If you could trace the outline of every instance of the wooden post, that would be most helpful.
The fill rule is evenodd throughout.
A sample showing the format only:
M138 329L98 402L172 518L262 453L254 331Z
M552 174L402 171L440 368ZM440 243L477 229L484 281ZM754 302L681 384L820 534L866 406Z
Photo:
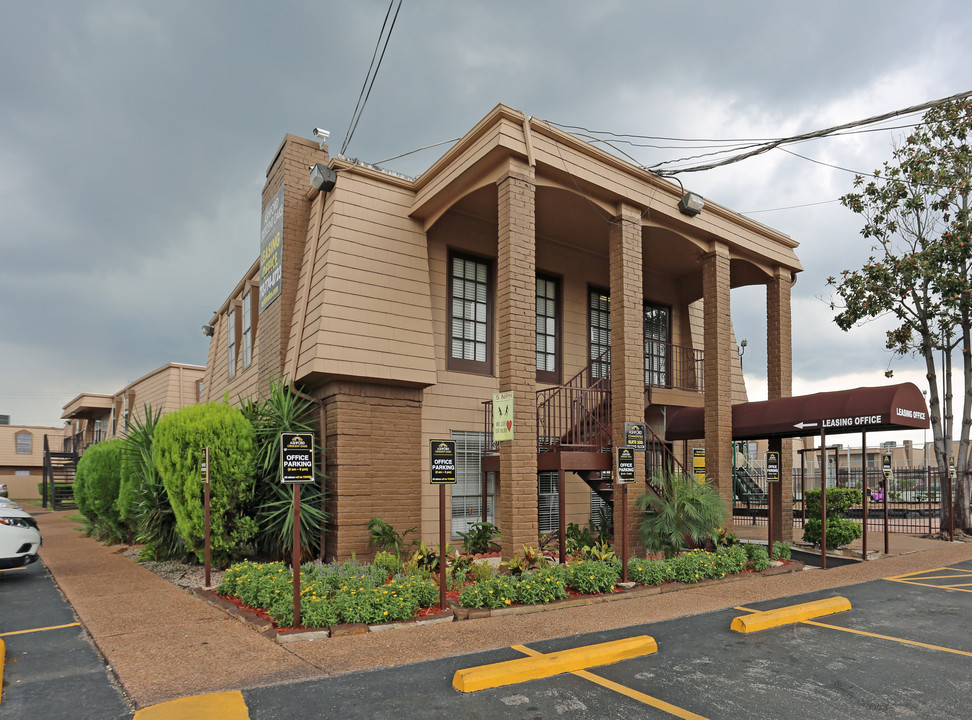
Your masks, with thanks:
M826 527L827 523L826 500L826 487L827 483L826 472L827 455L826 446L826 433L825 429L821 428L821 456L820 465L821 469L820 473L821 479L821 569L826 570L827 551L826 544Z
M866 451L866 431L862 431L862 501L863 523L862 555L864 561L867 561L867 546L868 524L869 502L867 476Z
M204 448L204 557L205 584L208 589L211 585L211 528L210 505L210 459L209 446Z
M446 537L445 528L446 522L445 512L446 496L444 484L439 484L439 491L439 567L440 611L446 610Z
M300 535L300 505L301 483L294 483L293 526L292 566L293 574L293 601L294 605L293 614L293 628L301 627L300 589L300 570L301 558Z

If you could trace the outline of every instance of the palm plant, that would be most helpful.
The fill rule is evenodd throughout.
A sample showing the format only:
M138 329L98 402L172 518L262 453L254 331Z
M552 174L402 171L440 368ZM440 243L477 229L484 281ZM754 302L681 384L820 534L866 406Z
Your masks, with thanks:
M650 491L638 499L638 507L646 512L639 523L639 535L647 551L651 553L664 553L666 557L672 557L682 550L703 545L709 540L713 540L718 530L725 522L727 511L717 488L707 479L701 482L683 473L657 472L654 478L653 487L658 488L658 494Z
M282 432L311 432L315 430L312 403L296 393L282 380L270 382L270 395L263 401L246 400L242 404L242 412L253 425L257 447L257 480L251 511L258 523L258 532L255 542L257 554L275 559L285 560L291 556L293 545L293 514L294 486L279 483L280 461L280 436ZM321 531L326 518L323 506L324 496L321 483L306 484L300 492L300 524L299 533L302 558L309 559L319 554ZM320 480L324 479L315 467L315 474ZM314 452L323 452L318 445Z

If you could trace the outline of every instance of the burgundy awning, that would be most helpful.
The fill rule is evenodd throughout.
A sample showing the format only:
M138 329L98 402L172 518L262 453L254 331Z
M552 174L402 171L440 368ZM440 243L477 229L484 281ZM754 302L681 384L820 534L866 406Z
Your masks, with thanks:
M911 429L924 429L929 427L928 413L924 397L913 382L889 386L861 388L739 404L732 406L732 436L734 440L818 436L822 427L828 436L833 434ZM704 408L682 408L671 415L667 424L666 437L668 441L698 439L704 438Z

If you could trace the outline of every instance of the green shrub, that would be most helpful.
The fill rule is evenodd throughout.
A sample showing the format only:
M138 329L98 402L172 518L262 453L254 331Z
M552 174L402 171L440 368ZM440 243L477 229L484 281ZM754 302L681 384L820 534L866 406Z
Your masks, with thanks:
M381 568L388 576L393 576L401 572L403 564L398 556L387 552L379 551L376 555L373 564L377 567Z
M470 573L473 581L478 582L490 579L496 575L494 567L489 563L484 561L474 562L470 569Z
M791 560L791 549L789 544L781 541L777 541L773 543L773 555L775 559L786 561Z
M256 457L255 464L255 482L252 499L245 511L256 520L256 532L252 541L259 556L289 561L292 556L293 542L293 513L295 485L280 483L280 435L284 432L314 432L315 407L312 402L296 394L283 381L271 380L268 398L258 401L249 400L242 403L242 413L253 427ZM322 529L327 519L323 508L323 477L318 467L322 449L315 445L315 477L318 482L301 485L300 493L300 518L299 539L302 560L319 556Z
M78 462L74 482L74 496L79 509L88 523L92 535L97 539L109 542L121 542L130 540L131 533L119 516L117 505L121 475L120 468L123 449L123 441L117 439L98 443L88 448Z
M767 549L761 545L750 543L745 546L748 559L747 567L752 570L757 571L762 571L769 567L770 563L769 555Z
M701 549L694 549L681 553L668 561L674 580L684 583L695 583L705 579L718 577L717 569L714 554Z
M638 507L646 512L639 523L639 532L642 542L649 553L664 553L668 559L691 545L700 546L710 540L715 541L718 537L718 531L725 522L727 511L718 490L710 481L698 482L695 478L682 473L666 473L656 473L652 484L658 492L649 491L638 499Z
M475 608L480 608L484 607L492 609L508 606L516 601L516 584L514 579L506 576L495 576L488 579L467 584L462 587L459 594L459 603L462 607Z
M716 572L716 577L720 578L726 575L735 574L740 572L746 567L748 559L746 552L740 545L721 546L717 548L714 559Z
M666 561L658 559L632 558L628 563L628 575L631 580L641 585L657 585L674 580L671 569Z
M523 604L543 604L568 597L564 582L565 574L561 566L553 566L521 574L517 579L515 585L516 601Z
M204 527L203 484L200 466L204 446L210 448L211 545L213 564L223 567L241 553L243 547L254 537L257 527L256 521L242 512L253 496L254 434L250 424L239 411L224 403L211 403L186 407L162 417L154 430L153 455L176 519L178 532L190 550L202 561Z
M501 534L496 526L489 522L481 521L470 526L467 532L457 533L463 542L463 552L470 554L481 554L499 551L500 547L496 540Z
M406 546L406 537L415 530L414 526L400 533L391 525L379 517L371 517L367 525L369 532L369 545L383 550L391 550L397 557L402 557L405 548L414 545L414 541Z
M620 574L616 564L590 560L584 560L567 566L565 583L570 587L581 593L588 594L595 594L613 591L615 584L618 580Z
M862 502L862 490L850 488L827 488L827 549L832 550L848 544L862 535L862 524L841 516L851 508ZM804 493L807 512L807 519L804 525L803 540L817 546L821 545L822 535L821 509L822 511L821 492L818 488Z

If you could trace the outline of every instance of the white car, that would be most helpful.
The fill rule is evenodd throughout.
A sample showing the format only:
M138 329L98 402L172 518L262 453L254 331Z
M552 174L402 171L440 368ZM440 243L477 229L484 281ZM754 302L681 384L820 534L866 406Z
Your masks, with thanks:
M3 503L0 507L0 569L20 567L33 563L38 559L38 551L42 541L35 519L28 513L16 506Z

